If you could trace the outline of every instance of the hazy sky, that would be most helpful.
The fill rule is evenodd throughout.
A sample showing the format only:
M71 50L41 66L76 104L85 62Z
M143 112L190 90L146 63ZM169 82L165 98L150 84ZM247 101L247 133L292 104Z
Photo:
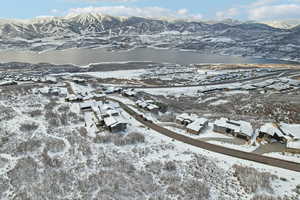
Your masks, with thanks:
M39 16L62 16L72 13L95 12L106 14L124 16L135 16L161 18L161 17L199 19L219 19L230 18L244 20L269 20L292 19L300 19L300 0L215 0L2 0L0 10L0 18L31 18Z

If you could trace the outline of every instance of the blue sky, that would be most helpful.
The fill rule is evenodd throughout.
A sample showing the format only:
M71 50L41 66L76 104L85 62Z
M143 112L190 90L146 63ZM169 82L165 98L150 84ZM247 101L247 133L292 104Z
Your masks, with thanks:
M126 16L135 16L161 18L161 17L176 18L203 19L221 19L230 18L242 20L268 20L291 19L300 19L300 0L13 0L5 1L5 0L1 2L0 13L0 18L18 18L25 19L40 16L61 16L73 13L96 12L113 15Z

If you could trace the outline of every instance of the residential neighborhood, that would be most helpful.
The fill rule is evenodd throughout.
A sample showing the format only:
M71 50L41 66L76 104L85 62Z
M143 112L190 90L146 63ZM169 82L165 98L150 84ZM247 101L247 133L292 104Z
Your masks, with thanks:
M157 85L136 86L140 79L130 79L130 83L122 84L125 79L117 79L121 72L110 72L116 76L114 84L106 83L100 78L83 74L73 76L69 74L62 74L42 79L21 78L15 79L12 75L4 84L0 85L0 92L7 94L0 99L0 107L3 111L0 116L2 128L8 133L12 126L16 132L16 141L25 134L29 141L35 138L49 137L62 142L65 148L54 147L45 154L42 162L50 166L57 166L61 155L72 154L72 159L65 164L59 166L71 168L72 161L76 161L77 157L86 158L95 153L99 156L90 158L106 165L107 152L114 152L124 160L133 161L144 168L154 167L153 160L157 158L168 161L172 158L174 163L187 171L184 159L188 159L191 150L194 156L204 154L208 156L215 155L214 159L220 160L221 165L228 165L230 170L237 171L236 165L241 165L240 161L250 166L255 170L262 170L256 166L262 165L277 170L276 176L284 177L286 170L292 171L288 182L296 187L297 181L293 179L294 173L299 171L300 155L300 119L298 114L299 94L299 81L291 78L276 77L284 72L273 70L261 70L267 77L240 82L241 79L246 79L261 71L257 69L246 70L244 75L240 72L217 72L189 69L183 70L179 65L177 70L172 66L162 67L162 72L155 70L150 73L163 73L163 86ZM211 80L195 85L168 85L173 80L165 76L173 76L172 72L178 77L192 76L196 71ZM194 172L199 174L199 169L219 171L216 164L208 164L207 168L202 166ZM36 159L41 159L36 149L28 150L36 152ZM159 169L171 169L174 164ZM291 105L277 102L286 102L287 97ZM239 184L238 180L233 181L233 185ZM212 161L204 160L205 165ZM280 186L285 182L279 179ZM18 151L22 151L22 146L18 147ZM196 166L193 162L187 166ZM263 176L260 171L257 176ZM234 80L238 82L225 82ZM124 162L117 164L123 166ZM228 176L233 176L227 171ZM115 165L111 163L106 166Z

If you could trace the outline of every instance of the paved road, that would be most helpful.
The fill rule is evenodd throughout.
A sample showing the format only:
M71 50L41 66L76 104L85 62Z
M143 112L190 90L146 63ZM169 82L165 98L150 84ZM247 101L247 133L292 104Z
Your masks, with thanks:
M228 148L221 146L212 144L194 139L177 133L170 130L162 127L150 122L144 120L140 115L123 103L117 100L110 98L106 98L119 103L121 108L122 108L139 122L163 135L193 146L230 156L242 159L256 162L261 163L272 166L290 170L300 172L300 163L269 157L253 153L246 152Z

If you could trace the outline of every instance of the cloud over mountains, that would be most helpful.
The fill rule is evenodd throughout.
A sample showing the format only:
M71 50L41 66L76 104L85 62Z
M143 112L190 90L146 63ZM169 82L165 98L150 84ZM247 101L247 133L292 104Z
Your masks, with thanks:
M193 14L191 13L186 9L185 8L174 11L170 9L159 7L141 7L119 6L107 6L97 7L91 6L89 7L79 8L75 8L69 9L68 14L93 13L98 13L116 16L134 16L148 18L162 18L183 19L191 19L195 20L203 18L201 14Z

